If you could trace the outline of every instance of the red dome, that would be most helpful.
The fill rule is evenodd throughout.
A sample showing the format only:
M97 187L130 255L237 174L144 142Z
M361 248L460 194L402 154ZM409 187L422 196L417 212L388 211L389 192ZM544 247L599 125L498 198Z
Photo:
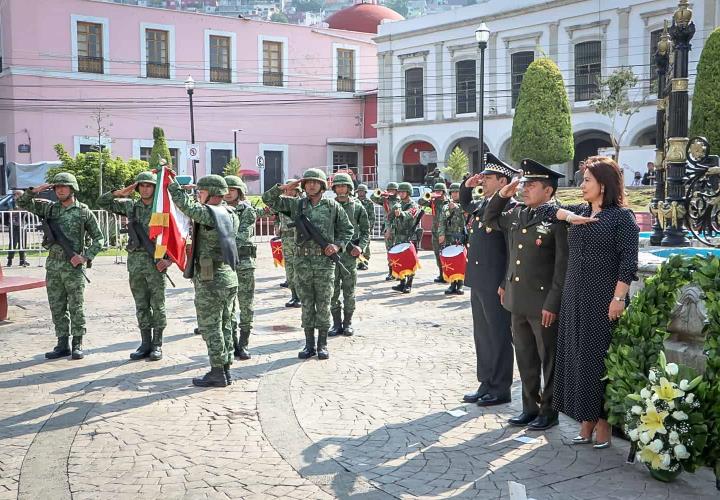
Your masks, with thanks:
M330 28L369 33L377 33L379 24L384 20L404 20L403 16L391 9L381 5L366 3L359 3L341 10L330 16L326 21Z

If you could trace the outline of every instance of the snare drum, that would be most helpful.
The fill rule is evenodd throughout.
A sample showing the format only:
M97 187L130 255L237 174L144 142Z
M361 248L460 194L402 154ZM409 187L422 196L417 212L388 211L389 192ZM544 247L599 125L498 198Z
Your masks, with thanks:
M462 245L451 245L442 249L440 253L440 260L442 268L443 277L447 282L451 282L459 280L464 280L467 262L467 249Z
M419 262L415 246L411 243L402 243L391 247L388 251L388 261L391 267L393 276L397 279L403 279L410 275L414 275L419 267Z

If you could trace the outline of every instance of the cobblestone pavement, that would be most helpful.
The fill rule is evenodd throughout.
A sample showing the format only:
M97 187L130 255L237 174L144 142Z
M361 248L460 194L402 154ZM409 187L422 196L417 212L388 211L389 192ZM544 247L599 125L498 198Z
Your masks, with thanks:
M423 265L411 295L393 293L383 279L385 271L381 244L374 245L370 271L361 272L355 337L330 339L330 361L299 361L295 353L303 346L298 310L284 308L288 290L279 287L283 270L273 268L266 243L261 245L257 283L256 326L250 342L253 359L232 365L236 383L226 389L194 389L189 380L207 371L207 356L202 340L191 333L195 325L192 286L173 270L178 288L167 290L169 319L162 362L130 361L127 356L139 343L125 268L106 256L96 261L86 293L88 324L85 360L46 361L42 356L54 343L44 289L10 294L10 320L0 327L0 498L46 499L225 498L359 498L460 497L507 498L509 480L524 484L532 498L718 498L711 472L706 469L694 475L685 474L669 485L652 480L640 464L626 465L627 444L617 439L612 448L600 451L568 445L578 426L567 418L546 434L529 434L533 442L516 441L526 432L505 425L505 419L519 411L519 382L513 386L514 403L485 410L459 402L463 393L476 387L468 295L448 298L442 286L431 283L436 271L430 254L423 252ZM5 273L43 275L42 268L10 269Z

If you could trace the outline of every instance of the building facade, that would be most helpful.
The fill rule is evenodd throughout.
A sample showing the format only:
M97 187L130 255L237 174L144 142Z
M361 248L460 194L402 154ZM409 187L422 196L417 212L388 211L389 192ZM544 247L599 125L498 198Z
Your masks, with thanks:
M194 80L193 107L195 142L199 147L198 175L221 172L236 151L244 169L257 169L259 180L251 182L250 189L256 192L298 175L309 166L350 167L363 179L374 179L375 149L376 84L377 80L376 47L370 33L253 21L220 16L86 0L11 0L0 2L0 94L2 98L0 126L0 166L9 162L30 163L58 159L52 147L59 142L73 155L106 146L118 157L148 159L155 125L163 128L179 173L190 173L192 165L187 156L191 138L189 97L184 86L189 74ZM264 156L264 169L256 168L256 156Z
M609 119L594 112L590 105L597 92L596 77L608 75L620 67L632 67L640 81L632 97L645 100L640 112L632 117L621 146L649 146L655 143L656 88L652 55L665 20L670 20L677 7L676 0L549 0L518 0L511 2L490 2L405 21L382 24L377 38L379 67L378 154L378 175L381 184L390 180L420 182L429 168L443 167L452 150L458 146L469 155L473 164L478 164L478 115L479 48L475 38L475 29L484 21L492 32L485 53L484 106L484 148L509 161L513 114L525 69L535 59L545 54L557 63L565 81L571 106L576 158L556 168L571 178L580 160L610 145L611 124ZM690 60L690 81L691 99L697 62L706 38L718 23L720 8L718 0L699 0L691 4L696 28ZM644 164L623 166L633 170L644 169Z

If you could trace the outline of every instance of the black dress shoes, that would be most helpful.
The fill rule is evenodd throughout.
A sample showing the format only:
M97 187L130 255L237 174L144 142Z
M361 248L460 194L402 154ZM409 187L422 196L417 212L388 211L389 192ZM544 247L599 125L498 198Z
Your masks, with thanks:
M532 414L523 412L519 415L511 418L507 422L512 425L521 427L526 426L530 423L534 421L539 416L536 414Z
M486 392L482 387L478 387L476 391L469 393L465 394L462 398L463 402L470 403L477 403L478 401Z
M500 397L490 394L485 394L477 401L477 405L485 407L488 406L492 406L509 403L512 401L509 395L507 395Z
M548 429L558 424L558 414L553 414L551 415L540 415L527 425L527 430L533 430L540 431Z

